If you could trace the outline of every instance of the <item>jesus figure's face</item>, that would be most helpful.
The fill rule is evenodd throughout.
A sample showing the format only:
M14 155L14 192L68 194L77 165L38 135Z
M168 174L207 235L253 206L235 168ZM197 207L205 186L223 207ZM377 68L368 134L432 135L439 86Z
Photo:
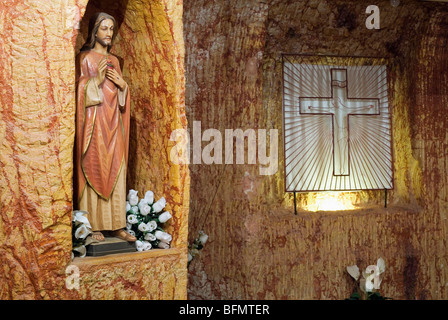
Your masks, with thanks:
M102 45L104 47L108 47L112 45L112 39L114 31L114 24L112 20L110 19L106 19L101 22L101 23L96 34L96 41Z

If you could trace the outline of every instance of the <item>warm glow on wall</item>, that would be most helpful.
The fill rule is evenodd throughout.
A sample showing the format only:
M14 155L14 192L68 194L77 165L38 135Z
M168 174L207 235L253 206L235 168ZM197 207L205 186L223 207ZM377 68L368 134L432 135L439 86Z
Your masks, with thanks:
M331 211L348 210L352 210L356 208L353 204L356 200L356 194L347 192L322 192L318 193L309 193L307 200L307 204L305 207L306 210L315 212L318 211Z

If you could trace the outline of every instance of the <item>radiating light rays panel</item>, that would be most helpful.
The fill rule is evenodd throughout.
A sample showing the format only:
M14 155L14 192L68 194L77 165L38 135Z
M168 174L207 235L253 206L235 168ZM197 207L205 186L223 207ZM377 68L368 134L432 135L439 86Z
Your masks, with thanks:
M286 192L370 190L393 188L393 180L390 113L388 102L387 81L387 69L385 65L359 58L350 58L350 64L335 63L334 58L315 57L283 55L283 108L285 175L285 188Z

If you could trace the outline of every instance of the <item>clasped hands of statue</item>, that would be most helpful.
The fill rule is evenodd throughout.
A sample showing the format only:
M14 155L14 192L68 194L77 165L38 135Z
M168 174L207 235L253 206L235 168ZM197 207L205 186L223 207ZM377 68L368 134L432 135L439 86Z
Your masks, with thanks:
M102 83L105 79L106 78L113 82L119 89L123 91L126 87L126 83L122 77L120 75L113 67L111 68L108 67L108 58L106 57L99 62L98 67L98 72L96 78L96 79L98 86Z

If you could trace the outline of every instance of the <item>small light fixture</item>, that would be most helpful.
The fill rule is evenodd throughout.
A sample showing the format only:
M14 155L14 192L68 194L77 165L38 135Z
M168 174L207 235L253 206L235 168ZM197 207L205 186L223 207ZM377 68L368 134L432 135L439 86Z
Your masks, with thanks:
M318 193L310 193L305 208L308 211L316 212L319 211L338 211L353 210L357 208L353 204L356 200L356 193L348 192L320 192Z

